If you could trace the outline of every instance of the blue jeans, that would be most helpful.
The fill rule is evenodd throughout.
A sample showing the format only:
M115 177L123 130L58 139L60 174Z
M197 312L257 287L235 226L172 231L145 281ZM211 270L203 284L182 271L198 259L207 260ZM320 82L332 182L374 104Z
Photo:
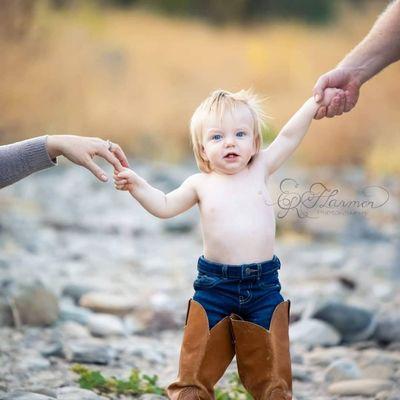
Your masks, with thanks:
M193 299L200 303L207 313L210 329L225 317L233 313L237 314L247 321L255 323L269 330L272 314L277 304L285 300L280 293L281 286L278 275L281 263L275 254L272 259L259 263L236 265L221 264L208 260L202 255L198 260L198 275L193 284L195 291Z

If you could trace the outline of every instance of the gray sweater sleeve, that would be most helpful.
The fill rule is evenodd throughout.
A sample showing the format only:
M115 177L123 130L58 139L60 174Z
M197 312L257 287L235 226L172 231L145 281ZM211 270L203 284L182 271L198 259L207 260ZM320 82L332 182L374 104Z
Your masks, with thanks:
M46 144L47 140L47 135L35 138L26 140L7 145L0 146L0 189L15 182L35 172L52 166L57 165L56 159L51 160L48 153Z

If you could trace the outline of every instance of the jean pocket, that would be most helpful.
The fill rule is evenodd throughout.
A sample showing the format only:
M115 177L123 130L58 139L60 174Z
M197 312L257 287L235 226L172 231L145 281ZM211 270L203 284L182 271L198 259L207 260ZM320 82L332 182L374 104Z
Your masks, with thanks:
M259 287L264 290L269 290L273 289L280 290L281 286L279 280L278 271L275 271L273 274L269 274L263 277L259 280Z
M222 281L223 278L218 276L204 274L199 272L198 275L193 284L193 286L195 290L200 289L206 289L211 288L215 286Z

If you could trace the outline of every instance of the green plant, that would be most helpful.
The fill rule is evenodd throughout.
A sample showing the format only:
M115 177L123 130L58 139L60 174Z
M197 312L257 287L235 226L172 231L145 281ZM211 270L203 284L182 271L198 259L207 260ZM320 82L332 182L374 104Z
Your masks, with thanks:
M252 396L247 392L241 383L239 377L237 373L232 373L229 378L230 387L222 389L223 388L215 388L215 396L216 400L253 400Z
M156 375L150 376L143 374L138 369L133 369L128 380L120 380L115 377L107 378L102 375L100 371L94 371L80 364L76 364L71 367L71 370L80 376L78 381L81 388L91 390L99 394L108 394L115 393L118 395L126 394L131 395L138 395L146 393L151 393L166 396L166 392L164 388L159 387L157 383L158 378ZM253 400L252 396L245 390L240 381L238 374L234 373L229 376L229 383L231 385L227 388L215 388L215 400Z
M93 371L84 366L79 364L76 364L72 366L71 370L80 376L79 381L78 381L81 388L92 390L100 394L104 394L115 393L119 395L122 394L138 395L147 393L151 393L161 395L165 395L165 390L157 385L158 378L156 375L150 376L142 373L136 369L133 369L128 379L129 380L122 380L115 377L107 378L102 375L100 371Z

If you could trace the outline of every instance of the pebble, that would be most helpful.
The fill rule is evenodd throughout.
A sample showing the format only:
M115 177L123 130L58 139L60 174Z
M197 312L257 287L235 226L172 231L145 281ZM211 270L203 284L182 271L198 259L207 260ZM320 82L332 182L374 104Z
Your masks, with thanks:
M126 334L124 325L120 318L113 315L96 313L89 316L88 323L88 328L91 334L95 336L103 337L116 335L117 336L123 336Z
M129 313L134 310L135 306L137 305L135 299L124 296L119 295L100 292L90 292L85 294L81 297L79 302L80 306L84 307L96 312L102 313L106 313L116 315L125 315Z
M83 341L81 342L68 342L64 349L66 356L67 360L78 363L108 364L117 356L116 352L109 346L105 345L101 343L96 343Z
M360 369L356 363L352 359L342 358L332 362L327 368L324 373L325 382L335 382L344 380L349 379L349 380L354 379L361 378L362 374Z
M328 388L329 393L338 395L353 396L359 395L364 396L374 396L381 391L390 389L393 387L393 383L387 380L371 379L360 379L358 380L349 380L338 382L332 383Z
M375 340L383 343L400 342L400 317L397 312L396 314L387 315L381 316L378 320L376 329L374 335Z
M373 314L367 310L358 307L352 306L338 302L334 302L330 301L323 305L319 309L312 317L326 322L336 329L340 334L344 341L356 341L365 340L372 336L376 327L376 320Z
M62 387L58 389L57 390L57 399L60 400L106 400L107 398L103 396L98 395L92 391L75 387Z
M322 321L315 319L305 319L293 323L290 327L289 332L289 336L291 341L295 343L298 342L309 345L310 347L319 346L334 346L338 344L341 339L340 335L333 327L326 323Z
M13 300L17 309L19 318L22 324L42 326L52 325L57 320L59 311L58 298L53 292L39 283L29 285L25 285L18 288L18 292L13 296Z

